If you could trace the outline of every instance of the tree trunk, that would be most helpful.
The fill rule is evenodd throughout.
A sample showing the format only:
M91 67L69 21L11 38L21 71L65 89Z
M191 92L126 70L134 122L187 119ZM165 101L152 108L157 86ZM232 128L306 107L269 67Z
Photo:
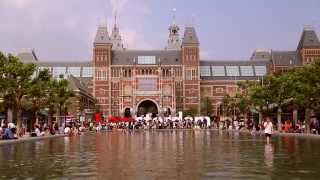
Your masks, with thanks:
M48 111L48 124L51 125L52 125L53 119L54 110L54 106L50 105Z
M59 127L62 125L62 117L61 119L62 113L62 105L59 105L59 109L58 116L57 123Z
M12 123L13 121L13 111L11 107L8 107L7 112L7 123Z
M242 115L244 115L244 120L245 124L247 124L248 118L248 113L246 112Z
M263 119L263 115L261 111L259 111L259 126L261 124Z
M294 126L296 126L298 122L298 111L299 110L295 109L293 111L293 120Z
M19 132L19 131L22 127L22 109L19 103L17 103L16 112L17 110L17 132Z
M306 108L305 111L305 132L309 134L310 132L310 123L311 109L310 108Z
M32 113L32 118L31 123L31 127L33 127L36 122L37 116L37 109L34 107L33 106Z
M277 117L278 131L280 132L282 128L282 124L281 119L282 108L279 106L278 105L277 112Z

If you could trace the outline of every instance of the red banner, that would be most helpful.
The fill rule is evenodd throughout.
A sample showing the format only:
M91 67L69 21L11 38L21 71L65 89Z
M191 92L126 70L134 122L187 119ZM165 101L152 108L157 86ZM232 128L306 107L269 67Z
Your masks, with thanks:
M101 121L101 117L100 113L96 113L95 116L95 121L98 125Z

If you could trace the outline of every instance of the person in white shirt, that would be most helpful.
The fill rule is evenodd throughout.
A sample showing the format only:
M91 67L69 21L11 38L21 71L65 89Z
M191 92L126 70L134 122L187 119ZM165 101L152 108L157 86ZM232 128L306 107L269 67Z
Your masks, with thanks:
M64 134L65 134L69 135L71 131L70 127L66 126L64 130Z
M263 125L264 127L264 132L267 139L267 144L269 144L271 135L272 135L273 129L273 125L269 117L267 117L266 120Z
M38 125L36 125L35 130L36 137L37 135L38 137L41 136L41 132Z

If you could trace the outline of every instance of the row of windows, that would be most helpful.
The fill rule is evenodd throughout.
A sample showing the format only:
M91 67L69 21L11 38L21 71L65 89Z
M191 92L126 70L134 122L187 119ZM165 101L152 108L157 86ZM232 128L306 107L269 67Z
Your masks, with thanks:
M196 60L196 55L187 55L185 56L186 60L187 61Z
M227 93L230 95L234 95L238 90L239 89L235 86L226 86L228 87L224 86L216 87L212 86L214 87L201 87L201 96L206 97L217 96L215 95Z
M115 68L113 69L111 69L111 76L114 77L120 77L121 71L121 69Z
M156 69L137 69L136 72L137 75L158 75L158 70ZM122 76L128 78L132 77L133 70L129 69L123 69L122 72ZM111 76L114 77L120 77L121 75L121 69L117 68L113 68L115 69L111 69ZM172 77L172 70L170 69L162 69L162 76L165 77ZM182 76L181 71L181 69L175 69L175 76ZM99 71L96 71L97 74ZM57 74L59 74L58 72ZM95 75L97 76L99 75Z
M172 74L170 69L162 69L162 76L165 77L171 77Z
M315 54L313 55L317 54L320 54L320 50L306 50L306 54Z
M174 69L168 68L163 68L161 71L161 75L164 77L172 77L173 75L173 73L175 73L174 75L175 77L180 76L181 78L182 74L182 70L179 68ZM158 69L154 68L145 68L143 69L136 69L135 73L138 75L158 75ZM133 70L127 68L123 68L125 69L122 69L122 76L127 78L132 76L133 72ZM121 69L119 68L115 68L113 69L112 70L112 77L120 77L121 71Z
M137 69L136 72L136 74L141 75L157 75L157 72L159 72L155 69Z
M198 73L197 69L189 69L185 71L185 80L197 80L198 78Z
M105 70L96 70L95 74L96 73L95 79L96 77L96 80L107 80L107 71Z
M56 77L61 75L66 76L71 75L77 77L93 77L93 67L40 67L38 68L39 72L41 70L48 69L51 74Z
M267 70L266 66L262 65L256 65L252 66L201 66L200 69L200 75L203 76L264 76L267 74Z

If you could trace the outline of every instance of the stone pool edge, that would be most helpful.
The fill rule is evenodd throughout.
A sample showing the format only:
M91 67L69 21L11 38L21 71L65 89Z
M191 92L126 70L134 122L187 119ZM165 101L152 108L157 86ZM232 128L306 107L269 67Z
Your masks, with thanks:
M278 131L272 133L274 134L271 135L278 136L283 136L281 137L285 136L290 137L312 138L320 139L320 135L315 134L299 133L287 133L277 132ZM229 130L225 130L225 132L233 132L244 133L249 134L264 135L264 132L255 132L253 133L249 131L243 131Z
M57 135L50 136L38 137L30 137L22 138L14 140L0 140L0 147L1 145L14 144L23 142L27 142L41 140L56 138L61 137L66 137L66 135L64 134L59 135L61 134Z

